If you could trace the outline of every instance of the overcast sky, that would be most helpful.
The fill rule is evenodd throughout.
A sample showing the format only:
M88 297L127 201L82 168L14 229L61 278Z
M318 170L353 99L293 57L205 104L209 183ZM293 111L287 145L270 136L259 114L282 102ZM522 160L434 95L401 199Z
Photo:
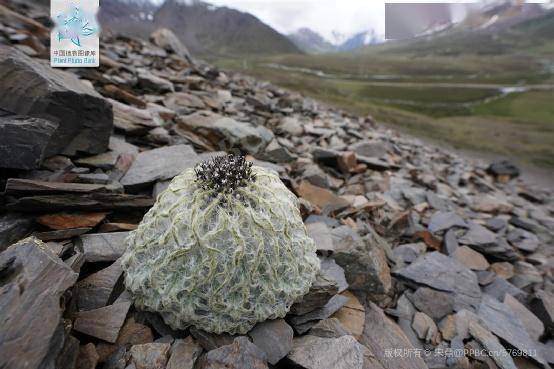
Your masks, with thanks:
M267 24L279 31L286 34L294 31L302 27L307 27L319 33L332 42L333 30L348 35L374 28L379 34L384 34L384 1L366 0L208 0L206 1L220 6L224 5L233 8L251 13Z
M218 6L225 6L253 14L261 20L283 34L291 33L302 27L307 27L317 32L329 41L334 42L338 41L333 36L334 31L338 32L347 37L359 32L374 29L378 36L385 35L385 2L407 3L411 2L428 3L438 2L461 3L481 3L499 0L385 0L243 0L202 0ZM526 0L526 2L548 2L552 4L553 0ZM164 0L149 0L159 3Z

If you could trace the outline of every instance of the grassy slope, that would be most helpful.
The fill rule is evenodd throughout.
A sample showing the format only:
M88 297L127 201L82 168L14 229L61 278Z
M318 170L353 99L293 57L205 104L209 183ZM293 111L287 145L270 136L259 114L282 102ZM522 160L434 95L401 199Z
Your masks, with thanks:
M357 114L371 114L379 121L418 136L448 143L459 148L490 152L519 158L537 165L554 168L554 91L531 91L509 95L480 103L475 101L498 94L498 90L471 88L437 87L424 84L441 83L529 85L554 83L554 41L549 35L554 34L554 14L547 17L522 24L503 34L490 37L453 35L431 42L424 40L409 44L386 44L351 54L305 55L282 55L269 58L231 59L215 61L220 66L245 72L297 91ZM271 63L326 72L324 77L299 71L281 70L269 67ZM412 82L414 86L394 86L394 82ZM392 82L387 86L376 86L375 82ZM450 51L444 53L446 46Z

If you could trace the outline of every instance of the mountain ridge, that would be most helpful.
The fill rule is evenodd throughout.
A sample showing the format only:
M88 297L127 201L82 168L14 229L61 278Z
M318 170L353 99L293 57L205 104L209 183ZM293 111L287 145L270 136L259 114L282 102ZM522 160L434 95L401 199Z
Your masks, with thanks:
M310 54L315 54L350 51L372 44L379 43L381 39L377 35L374 29L358 32L350 36L346 36L342 34L338 36L335 43L331 42L315 31L307 27L302 27L286 36L301 50Z
M299 49L285 36L281 34L251 14L226 7L219 7L197 0L168 0L158 5L145 1L137 3L124 0L102 0L98 19L106 32L119 33L125 35L146 38L157 28L170 28L189 49L195 55L265 55L295 53L300 53Z

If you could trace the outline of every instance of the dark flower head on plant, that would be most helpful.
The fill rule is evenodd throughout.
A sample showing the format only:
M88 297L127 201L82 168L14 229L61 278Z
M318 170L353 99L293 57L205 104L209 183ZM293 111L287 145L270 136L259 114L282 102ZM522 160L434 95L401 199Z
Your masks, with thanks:
M200 163L195 166L195 172L197 181L202 189L208 190L212 190L216 193L230 194L234 192L237 188L246 186L255 181L255 175L252 174L252 163L247 161L243 155L231 155L218 156Z

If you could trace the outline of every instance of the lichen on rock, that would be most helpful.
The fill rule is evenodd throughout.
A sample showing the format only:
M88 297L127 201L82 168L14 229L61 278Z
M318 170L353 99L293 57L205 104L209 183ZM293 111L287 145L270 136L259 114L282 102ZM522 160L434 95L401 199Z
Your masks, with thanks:
M167 324L176 329L182 329L190 325L214 333L230 332L244 334L258 322L285 316L291 305L307 293L319 268L314 241L308 236L297 206L297 198L287 189L274 172L250 164L241 157L231 155L204 162L174 178L167 190L160 194L155 204L135 231L131 232L127 240L128 247L121 263L126 273L125 283L138 308L159 312Z

